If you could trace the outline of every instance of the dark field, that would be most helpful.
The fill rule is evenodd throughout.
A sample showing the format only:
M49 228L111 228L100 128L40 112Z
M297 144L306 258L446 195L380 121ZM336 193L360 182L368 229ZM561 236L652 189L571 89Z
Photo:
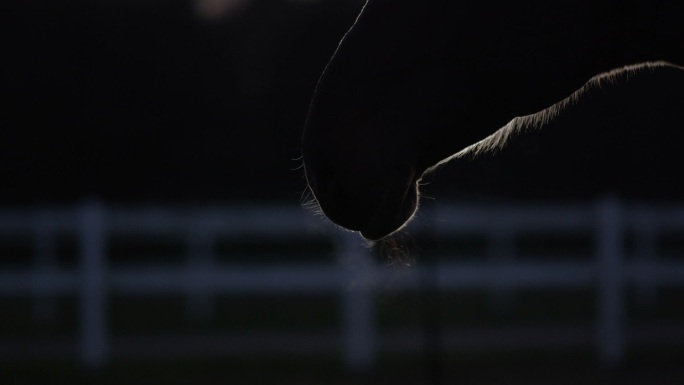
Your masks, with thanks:
M356 373L345 368L342 349L339 300L333 295L261 296L215 296L212 318L199 319L188 316L185 298L180 297L128 296L109 296L110 362L100 371L83 371L76 361L78 348L74 341L77 333L76 304L70 297L56 300L53 320L36 321L32 316L32 303L25 299L1 299L3 316L0 320L1 371L4 384L62 383L67 384L142 384L146 383L183 384L199 383L278 384L432 384L444 383L487 384L499 383L526 384L681 384L684 378L684 309L681 289L661 289L654 304L639 304L630 293L627 330L629 345L624 365L615 369L599 365L593 344L595 332L592 326L594 298L590 290L531 292L519 291L498 309L490 293L478 291L442 295L428 299L412 293L382 293L377 296L378 359L374 368ZM439 322L429 318L438 314Z
M389 357L382 360L377 369L369 373L351 374L341 369L335 358L261 358L257 360L229 357L205 360L116 360L103 372L89 374L79 371L72 361L53 361L36 363L2 364L3 384L147 384L152 383L175 384L333 384L497 384L602 384L669 385L681 384L684 380L684 370L681 365L683 354L679 352L663 352L657 355L647 351L634 354L625 367L617 371L606 370L596 366L588 352L584 351L534 353L521 354L513 352L494 354L448 356L443 359L442 383L430 380L434 373L427 375L424 360L419 357Z

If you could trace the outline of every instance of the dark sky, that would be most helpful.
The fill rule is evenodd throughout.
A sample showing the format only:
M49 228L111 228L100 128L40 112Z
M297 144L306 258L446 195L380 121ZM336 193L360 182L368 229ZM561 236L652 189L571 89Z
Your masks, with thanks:
M360 1L332 1L310 2L275 0L248 0L235 14L211 20L199 16L192 1L119 1L66 1L6 1L1 5L3 38L1 71L4 102L0 132L0 202L5 204L43 202L71 202L93 196L114 202L177 201L181 202L222 201L238 199L297 201L304 184L301 171L291 171L298 166L299 137L316 80L361 5Z

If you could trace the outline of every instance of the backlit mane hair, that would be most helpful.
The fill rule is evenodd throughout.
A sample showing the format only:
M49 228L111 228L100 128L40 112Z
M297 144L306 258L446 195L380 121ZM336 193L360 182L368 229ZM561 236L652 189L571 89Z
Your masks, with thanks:
M539 112L532 114L513 118L510 122L487 137L463 149L451 156L441 161L428 169L425 174L432 173L451 160L459 158L475 158L482 155L495 153L505 147L511 136L528 130L539 129L551 121L568 108L576 103L587 93L598 90L606 86L623 83L636 74L646 71L652 71L659 68L670 67L683 68L664 61L657 61L631 65L616 69L594 76L579 89L566 98Z

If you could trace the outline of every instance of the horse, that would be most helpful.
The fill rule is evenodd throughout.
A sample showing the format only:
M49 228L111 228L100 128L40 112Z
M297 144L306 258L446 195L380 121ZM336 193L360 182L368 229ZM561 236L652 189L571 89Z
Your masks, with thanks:
M302 155L308 188L320 209L333 223L360 234L369 241L383 239L405 227L418 210L421 179L448 162L492 155L507 147L509 143L529 132L541 132L563 115L570 115L574 106L599 94L651 76L681 76L684 70L684 29L681 25L684 9L681 2L599 0L570 2L531 0L497 3L442 0L368 0L322 73L312 99L302 135ZM684 109L682 94L677 89L672 92L675 103Z

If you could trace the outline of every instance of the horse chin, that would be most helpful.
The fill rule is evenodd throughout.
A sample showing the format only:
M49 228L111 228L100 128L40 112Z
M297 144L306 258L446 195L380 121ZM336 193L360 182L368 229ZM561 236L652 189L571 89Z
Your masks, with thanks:
M379 240L394 233L402 228L409 222L416 212L418 204L418 189L415 181L411 178L408 184L404 182L402 188L392 188L385 191L383 198L365 226L360 231L361 235L368 240L375 241Z
M314 197L317 209L321 212L333 223L348 230L358 232L365 238L372 241L379 240L401 229L413 216L417 209L418 203L418 192L415 167L408 165L403 165L385 174L385 178L375 178L378 182L374 189L366 185L362 187L351 189L336 187L341 182L328 178L321 178L321 174L307 173L307 179L310 190ZM369 191L376 192L369 197L364 196L360 199L348 191L362 192L367 196ZM312 178L311 175L320 175Z

